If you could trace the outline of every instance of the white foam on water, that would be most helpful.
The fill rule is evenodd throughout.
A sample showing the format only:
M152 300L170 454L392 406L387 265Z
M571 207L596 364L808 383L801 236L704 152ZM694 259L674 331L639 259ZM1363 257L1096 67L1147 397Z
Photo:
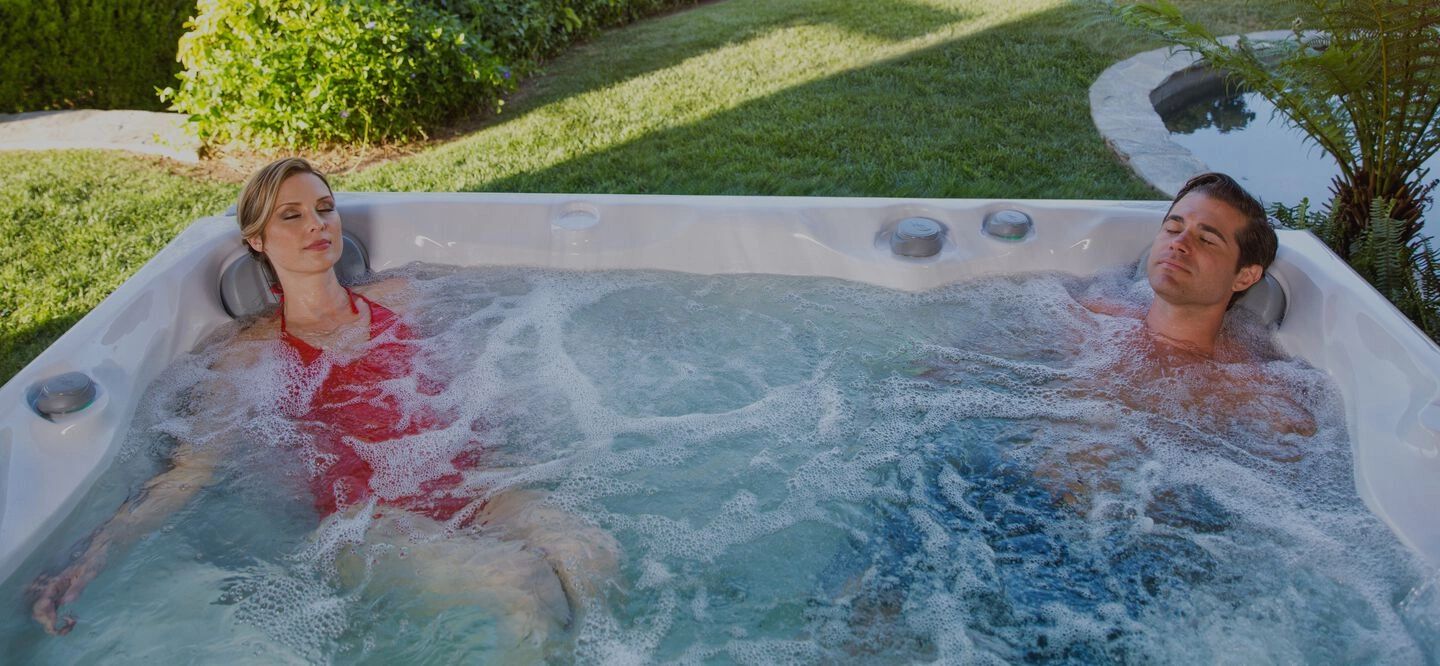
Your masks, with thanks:
M278 567L266 567L238 580L226 593L225 602L238 604L237 620L255 625L276 641L290 647L309 662L328 661L335 642L349 626L349 600L336 593L324 578L315 576L304 570L294 572Z

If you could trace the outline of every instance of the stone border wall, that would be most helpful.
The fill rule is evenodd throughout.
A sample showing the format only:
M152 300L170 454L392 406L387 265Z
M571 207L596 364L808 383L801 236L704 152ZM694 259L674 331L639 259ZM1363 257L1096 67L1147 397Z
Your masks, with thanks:
M1218 74L1203 67L1194 54L1167 47L1142 53L1120 62L1105 70L1091 87L1089 93L1092 119L1107 144L1141 179L1171 198L1190 177L1212 170L1188 150L1173 141L1155 109L1169 98L1182 95L1193 86L1210 84ZM1248 33L1245 38L1254 41L1274 41L1294 35L1289 29ZM1240 36L1227 36L1222 40L1233 44Z

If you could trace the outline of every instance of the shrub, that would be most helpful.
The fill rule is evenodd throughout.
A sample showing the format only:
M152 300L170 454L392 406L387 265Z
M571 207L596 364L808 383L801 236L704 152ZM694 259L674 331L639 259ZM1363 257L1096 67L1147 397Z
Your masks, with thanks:
M155 93L156 86L165 85L180 68L175 59L177 44L187 17L194 11L194 0L0 0L0 97L0 113L71 108L163 109Z
M698 0L411 0L402 3L377 0L201 0L198 15L186 26L191 30L180 41L179 56L185 67L178 87L161 92L176 110L187 112L206 145L240 142L256 146L300 147L341 143L370 143L424 136L424 129L466 113L499 109L502 95L516 85L512 72L529 73L539 61L601 27L626 22L661 9Z
M341 143L370 143L422 136L425 127L464 112L498 108L501 95L513 87L509 72L485 43L466 34L459 19L425 4L392 3L381 0L200 0L198 15L186 24L190 31L179 40L179 58L185 67L178 88L162 90L162 98L173 99L175 110L190 113L195 129L207 146L239 141L256 147L283 146L297 147Z

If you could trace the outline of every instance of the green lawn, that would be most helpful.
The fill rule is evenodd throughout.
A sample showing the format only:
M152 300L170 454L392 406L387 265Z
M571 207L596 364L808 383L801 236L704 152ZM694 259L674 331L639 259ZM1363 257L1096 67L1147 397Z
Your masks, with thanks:
M345 190L514 191L941 197L1150 198L1158 196L1117 161L1103 144L1089 119L1087 88L1104 68L1126 56L1158 46L1067 0L724 0L606 33L551 62L490 124L468 136L416 156L336 179ZM171 174L152 160L102 152L0 153L0 381L5 381L134 272L192 219L225 208L237 186ZM1191 0L1183 4L1220 31L1232 32L1288 26L1281 1Z

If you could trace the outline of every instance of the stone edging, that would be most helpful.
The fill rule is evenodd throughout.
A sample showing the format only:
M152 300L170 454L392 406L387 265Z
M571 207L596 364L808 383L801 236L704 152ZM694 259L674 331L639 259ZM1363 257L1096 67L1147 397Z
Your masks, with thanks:
M186 162L198 162L199 141L183 127L188 116L183 114L128 110L69 110L32 112L16 114L0 114L0 150L103 149L116 149L163 156Z
M1194 54L1166 47L1141 53L1118 63L1105 70L1090 88L1089 95L1092 119L1106 143L1131 169L1151 186L1172 197L1191 176L1211 170L1188 150L1173 142L1154 106L1166 97L1183 91L1184 86L1164 86L1196 68L1198 59ZM1293 35L1289 29L1248 33L1245 38L1254 41L1274 41ZM1239 36L1229 36L1222 40L1233 43Z

